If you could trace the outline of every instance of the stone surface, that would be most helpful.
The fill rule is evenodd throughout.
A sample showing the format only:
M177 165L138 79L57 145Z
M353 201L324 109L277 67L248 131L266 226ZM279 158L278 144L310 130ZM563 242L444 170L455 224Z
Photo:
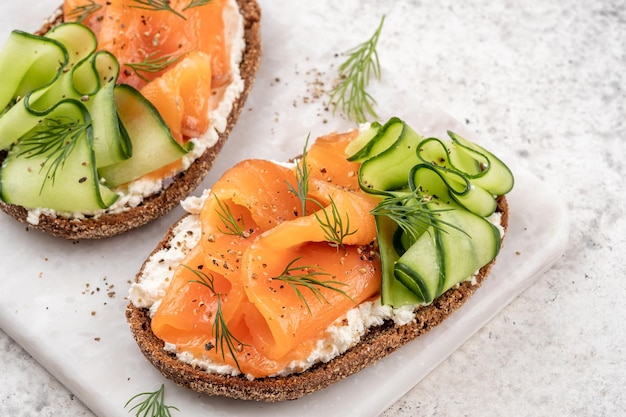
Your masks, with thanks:
M336 9L346 10L351 6L321 5L319 14L334 23L335 30L348 30L351 19L358 30L376 24L381 13L388 15L380 46L381 64L406 80L406 86L433 101L480 134L497 138L518 157L521 164L551 185L570 210L571 240L565 257L385 413L384 417L433 416L496 416L509 415L614 416L626 409L624 353L626 342L625 264L626 240L624 161L626 154L626 75L626 1L569 2L564 0L515 2L504 0L478 0L470 2L397 0L384 7L372 0L363 0L351 18L334 15ZM89 411L6 335L0 331L0 416L91 416Z

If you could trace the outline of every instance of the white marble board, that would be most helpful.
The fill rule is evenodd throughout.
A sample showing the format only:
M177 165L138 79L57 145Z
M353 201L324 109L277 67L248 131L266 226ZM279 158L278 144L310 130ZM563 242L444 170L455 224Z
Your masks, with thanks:
M568 238L569 227L565 208L542 181L520 168L494 138L476 137L467 127L414 93L404 92L401 80L394 79L394 65L382 60L384 78L372 86L381 119L396 115L404 118L423 135L443 135L447 129L455 130L499 154L511 166L516 177L516 187L509 196L511 212L509 233L492 275L471 300L438 328L364 371L323 391L296 401L277 404L259 404L200 396L166 381L143 358L130 335L124 317L128 284L165 229L183 213L180 209L146 227L125 235L101 241L70 242L41 234L15 222L7 216L0 216L2 259L0 266L0 326L95 413L100 416L127 416L126 401L133 395L166 384L167 402L178 407L184 416L242 415L375 416L391 405L494 316L561 256ZM256 157L283 160L299 153L307 135L316 136L332 130L354 127L352 123L325 110L325 97L317 97L319 82L331 83L339 61L336 55L370 34L371 30L344 36L321 35L312 43L306 28L321 15L307 6L299 9L287 0L260 1L263 8L264 59L252 94L238 124L212 171L200 188L209 187L224 170L243 158ZM26 0L20 6L4 3L0 6L0 43L14 27L32 31L57 2ZM23 4L39 5L35 13ZM290 16L289 25L282 16Z

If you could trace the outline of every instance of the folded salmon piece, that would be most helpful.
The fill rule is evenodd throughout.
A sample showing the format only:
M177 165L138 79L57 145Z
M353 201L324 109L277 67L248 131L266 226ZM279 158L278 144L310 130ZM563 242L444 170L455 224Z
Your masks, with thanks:
M189 7L189 0L171 0L161 9L148 7L131 0L64 0L63 9L67 21L79 20L93 30L98 40L99 49L110 51L119 61L121 70L118 81L135 87L155 106L170 128L176 140L182 143L187 139L199 137L207 131L210 123L208 116L210 108L220 101L212 97L223 93L220 88L231 81L231 64L229 58L229 47L225 35L224 9L228 6L226 0L215 0L197 7ZM162 174L169 174L167 169Z
M330 325L360 303L378 295L380 290L380 266L378 256L371 256L370 248L376 237L374 219L369 213L378 202L376 198L350 186L351 179L346 175L352 163L332 157L342 153L347 143L344 135L333 135L315 143L308 152L306 161L308 172L323 173L323 178L316 174L310 176L307 212L301 215L300 200L295 194L298 166L289 167L262 160L243 161L228 171L218 180L205 200L200 216L202 238L175 273L171 284L152 320L152 329L156 336L201 360L207 359L230 365L251 376L260 377L276 374L293 361L305 361ZM329 227L344 236L336 242ZM324 160L323 155L329 155L333 161ZM341 178L337 185L332 178Z
M344 150L351 141L355 139L359 132L357 129L342 133L333 133L317 138L314 145L308 151L306 157L307 162L310 166L310 179L319 179L333 184L341 188L354 191L360 189L357 172L361 163L347 161Z

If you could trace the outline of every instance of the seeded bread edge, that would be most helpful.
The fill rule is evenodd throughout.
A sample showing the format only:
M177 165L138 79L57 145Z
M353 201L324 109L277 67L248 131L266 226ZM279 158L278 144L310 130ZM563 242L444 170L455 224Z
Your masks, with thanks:
M323 389L371 365L440 324L467 301L487 278L496 260L482 267L476 277L475 282L464 282L448 291L438 298L433 303L418 310L415 320L405 325L397 325L389 321L380 326L370 329L356 346L329 362L316 365L304 372L283 377L267 377L250 380L243 376L227 376L207 372L178 360L175 355L164 350L164 343L151 332L149 313L147 309L137 307L129 303L126 310L126 316L131 332L144 356L166 377L179 385L210 396L220 396L243 400L270 402L293 400ZM501 214L501 225L507 230L509 209L505 196L499 196L497 209ZM176 224L175 223L152 253L168 247ZM135 278L138 280L146 263Z

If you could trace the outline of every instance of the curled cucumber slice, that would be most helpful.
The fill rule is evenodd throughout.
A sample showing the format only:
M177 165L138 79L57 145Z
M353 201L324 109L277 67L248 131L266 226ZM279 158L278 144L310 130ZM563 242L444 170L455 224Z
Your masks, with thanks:
M88 213L107 208L117 200L118 196L112 189L171 163L183 156L188 150L177 143L156 109L137 91L131 87L117 84L120 67L116 58L109 52L97 50L97 37L88 27L77 23L64 23L53 28L44 36L37 36L18 31L12 32L6 46L0 53L0 91L0 150L7 150L7 155L0 170L0 197L6 202L30 209L45 208L61 212Z
M408 185L408 172L419 161L416 154L417 147L422 139L411 127L399 119L393 118L381 129L382 133L373 138L370 145L365 145L371 151L368 158L363 160L359 172L359 179L361 187L365 192L376 194L383 194L389 191L405 189Z
M468 155L472 155L481 165L481 170L474 174L468 174L474 184L482 187L495 195L503 195L511 191L514 185L514 177L508 166L501 161L498 157L479 145L469 141L454 132L447 132L459 149L465 149Z
M141 155L140 159L133 156L115 164L100 168L99 172L106 184L113 187L129 182L153 171L155 166L164 166L181 158L188 150L176 142L163 120L154 106L135 89L127 85L119 85L114 89L115 102L120 114L120 120L124 130L131 140L133 155Z
M497 204L492 194L483 188L472 183L469 178L458 171L453 170L428 164L419 164L412 167L409 177L409 185L412 190L416 190L423 194L433 196L439 200L448 204L455 203L476 214L485 217L490 215L495 211Z
M402 120L393 117L373 133L367 132L373 137L366 143L359 137L358 150L349 158L361 161L359 179L361 188L367 192L382 195L382 200L372 212L376 220L382 267L382 302L396 307L408 304L430 303L448 289L471 276L495 257L499 251L501 239L499 230L486 219L497 209L496 197L510 191L513 186L513 175L503 162L485 149L449 131L451 141L434 138L423 138Z
M432 209L437 211L438 220L397 260L394 270L394 277L414 292L419 291L423 302L428 304L453 286L472 276L476 271L494 259L500 249L500 235L498 229L482 217L457 207L447 206L441 203L429 203Z
M89 113L80 102L68 99L60 102L41 116L40 123L24 135L20 141L10 149L0 172L0 194L3 200L11 204L18 204L29 209L46 208L61 212L79 212L88 213L108 207L118 199L118 195L100 183L96 170L92 143L93 135Z

